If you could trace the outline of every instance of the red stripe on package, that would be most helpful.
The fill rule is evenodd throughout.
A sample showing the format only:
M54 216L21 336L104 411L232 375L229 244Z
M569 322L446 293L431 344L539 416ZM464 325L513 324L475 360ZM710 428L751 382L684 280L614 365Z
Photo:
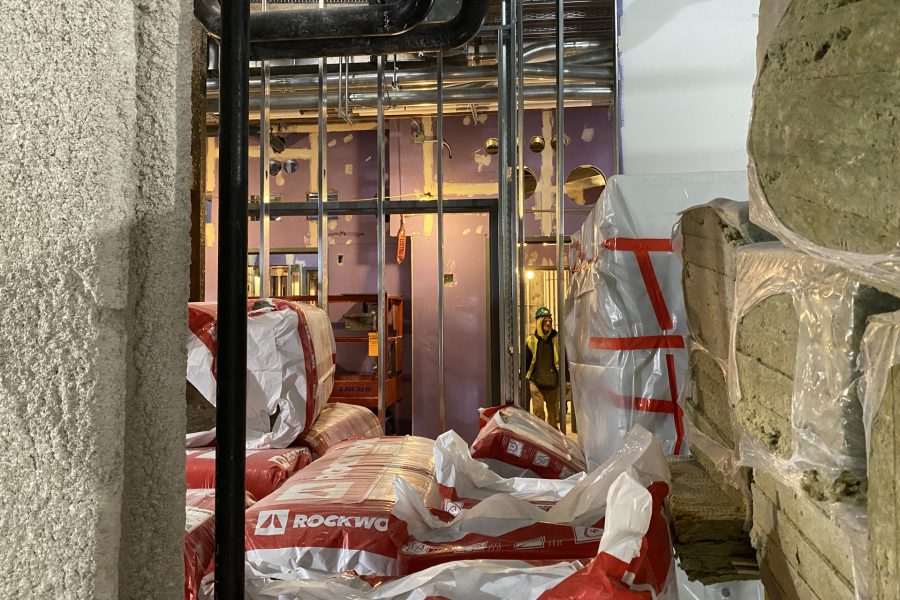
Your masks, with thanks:
M591 337L588 343L589 348L603 350L640 350L670 348L676 348L681 349L685 348L685 344L684 337L679 335L661 335L657 336L645 336L625 338L613 338Z
M343 441L360 438L379 437L384 435L383 428L377 416L369 408L342 403L329 403L324 407L311 427L304 435L302 441L307 446L318 456L322 456L333 446Z
M313 306L277 299L248 301L248 337L247 448L281 448L287 446L312 425L331 393L333 385L335 345L331 324L326 313ZM189 322L187 379L210 403L215 404L216 390L216 333L217 303L190 303L189 308ZM188 445L208 445L210 437L197 432L188 432ZM273 424L268 418L272 415L277 415Z
M291 448L287 449L261 450L250 450L246 451L245 484L246 490L254 499L259 500L271 494L294 473L309 464L312 459L310 451L306 448ZM214 488L216 479L215 467L216 461L216 451L214 447L207 448L188 449L186 455L186 483L188 488Z
M261 574L290 571L299 567L334 573L350 570L366 576L397 575L397 555L408 539L406 523L390 514L397 498L392 481L399 475L422 496L429 507L439 509L440 499L434 477L432 440L408 436L373 438L343 442L333 447L323 456L290 478L276 491L250 509L246 517L246 563Z
M494 413L489 422L482 428L471 447L471 457L488 462L494 470L504 476L534 476L546 479L564 479L587 468L584 456L577 444L556 429L537 417L515 406L506 406ZM501 465L509 465L514 469L505 469Z
M184 591L186 600L198 600L200 583L211 563L215 552L214 518L215 498L213 489L193 489L186 492L186 512L184 550L184 564L185 574Z

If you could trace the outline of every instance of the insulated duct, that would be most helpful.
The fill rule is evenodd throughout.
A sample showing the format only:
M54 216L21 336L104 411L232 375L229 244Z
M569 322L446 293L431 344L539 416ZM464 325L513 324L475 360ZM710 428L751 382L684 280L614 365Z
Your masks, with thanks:
M349 36L389 36L404 32L424 20L431 9L432 0L401 0L387 4L359 5L325 8L310 8L257 12L250 14L250 44L260 42L275 42L295 40L309 40ZM218 0L195 0L195 16L213 36L218 37L221 32L221 8Z
M355 33L350 37L341 37L283 42L272 42L254 43L251 49L252 59L265 60L284 58L305 58L365 55L374 56L412 52L432 52L440 49L447 50L461 46L473 38L481 28L490 6L490 0L463 0L458 14L452 19L444 23L423 23L397 35L367 37L363 34Z

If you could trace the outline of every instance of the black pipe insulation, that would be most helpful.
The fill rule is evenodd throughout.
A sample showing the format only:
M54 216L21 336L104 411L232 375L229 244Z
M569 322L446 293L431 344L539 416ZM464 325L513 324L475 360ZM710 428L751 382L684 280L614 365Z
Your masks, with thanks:
M366 4L325 8L311 8L255 12L250 17L250 42L274 42L294 40L307 40L351 36L393 35L404 32L424 20L431 8L432 0L400 0L385 4ZM221 29L221 9L218 0L195 0L195 16L213 36L218 36Z
M247 267L249 104L249 36L250 14L248 0L223 0L221 15L221 70L219 183L218 318L217 326L216 481L215 510L215 587L217 600L244 600L245 462L247 355L246 348L247 326Z

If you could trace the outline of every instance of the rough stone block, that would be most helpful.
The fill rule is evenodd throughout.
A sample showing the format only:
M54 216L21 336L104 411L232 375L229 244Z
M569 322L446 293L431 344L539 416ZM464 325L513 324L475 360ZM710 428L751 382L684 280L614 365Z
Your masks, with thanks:
M866 401L874 409L877 402L879 407L874 411L870 434L868 514L869 585L870 598L879 600L900 597L900 525L897 520L900 513L900 433L898 426L900 422L900 312L871 319L865 338L867 358L866 373L867 386Z
M847 536L826 512L825 507L818 502L785 485L767 473L757 470L754 474L754 481L752 485L754 492L754 526L763 526L767 534L774 527L780 527L782 523L787 523L802 533L811 546L816 549L833 568L839 576L851 584L853 580L853 558Z
M813 498L860 503L866 502L865 447L861 405L857 388L861 374L856 363L867 317L900 308L900 299L863 284L850 272L776 244L760 244L739 249L737 260L738 282L734 309L738 312L732 363L737 373L739 398L731 398L739 424L780 459L791 459L803 472L803 487Z
M792 450L791 406L794 382L780 371L765 366L757 359L738 353L735 355L740 387L741 399L735 405L734 410L737 421L741 424L746 432L754 437L779 458L790 458Z
M896 28L900 7L895 0L793 0L774 33L762 63L754 95L754 111L748 144L765 196L776 216L791 230L820 246L866 254L878 254L895 250L900 238L900 175L894 163L900 141L900 123L896 99L900 94L900 66L895 49L900 45L900 29Z
M189 257L190 2L75 0L41 7L5 2L0 9L0 121L5 145L0 157L0 362L0 561L2 598L130 599L169 600L183 596L184 492L184 399L187 280Z
M807 587L820 599L855 599L853 584L840 574L835 567L820 551L829 551L815 545L804 533L781 512L780 507L764 494L757 486L753 485L754 518L751 538L761 564L766 564L777 580L782 591L791 597L791 591Z
M728 356L730 344L730 323L733 310L735 270L735 249L749 243L774 240L774 237L749 222L748 208L749 204L720 199L707 204L689 209L682 214L680 221L682 240L682 278L688 322L693 338L716 357L725 360Z
M692 391L685 401L687 416L696 428L719 443L731 449L735 449L735 441L732 412L728 399L727 384L723 367L713 359L709 353L701 349L696 349L691 352L689 360Z
M742 573L748 563L752 565L755 558L745 526L745 508L743 503L736 502L721 490L695 459L674 457L668 461L672 477L672 491L668 499L673 521L675 549L682 566L690 579L710 583L746 578Z

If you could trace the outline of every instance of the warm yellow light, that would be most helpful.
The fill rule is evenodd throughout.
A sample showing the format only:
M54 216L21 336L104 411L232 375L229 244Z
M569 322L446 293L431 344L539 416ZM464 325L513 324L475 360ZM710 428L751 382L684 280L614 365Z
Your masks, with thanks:
M530 280L534 279L535 275L534 271L528 270L526 273L526 279Z

